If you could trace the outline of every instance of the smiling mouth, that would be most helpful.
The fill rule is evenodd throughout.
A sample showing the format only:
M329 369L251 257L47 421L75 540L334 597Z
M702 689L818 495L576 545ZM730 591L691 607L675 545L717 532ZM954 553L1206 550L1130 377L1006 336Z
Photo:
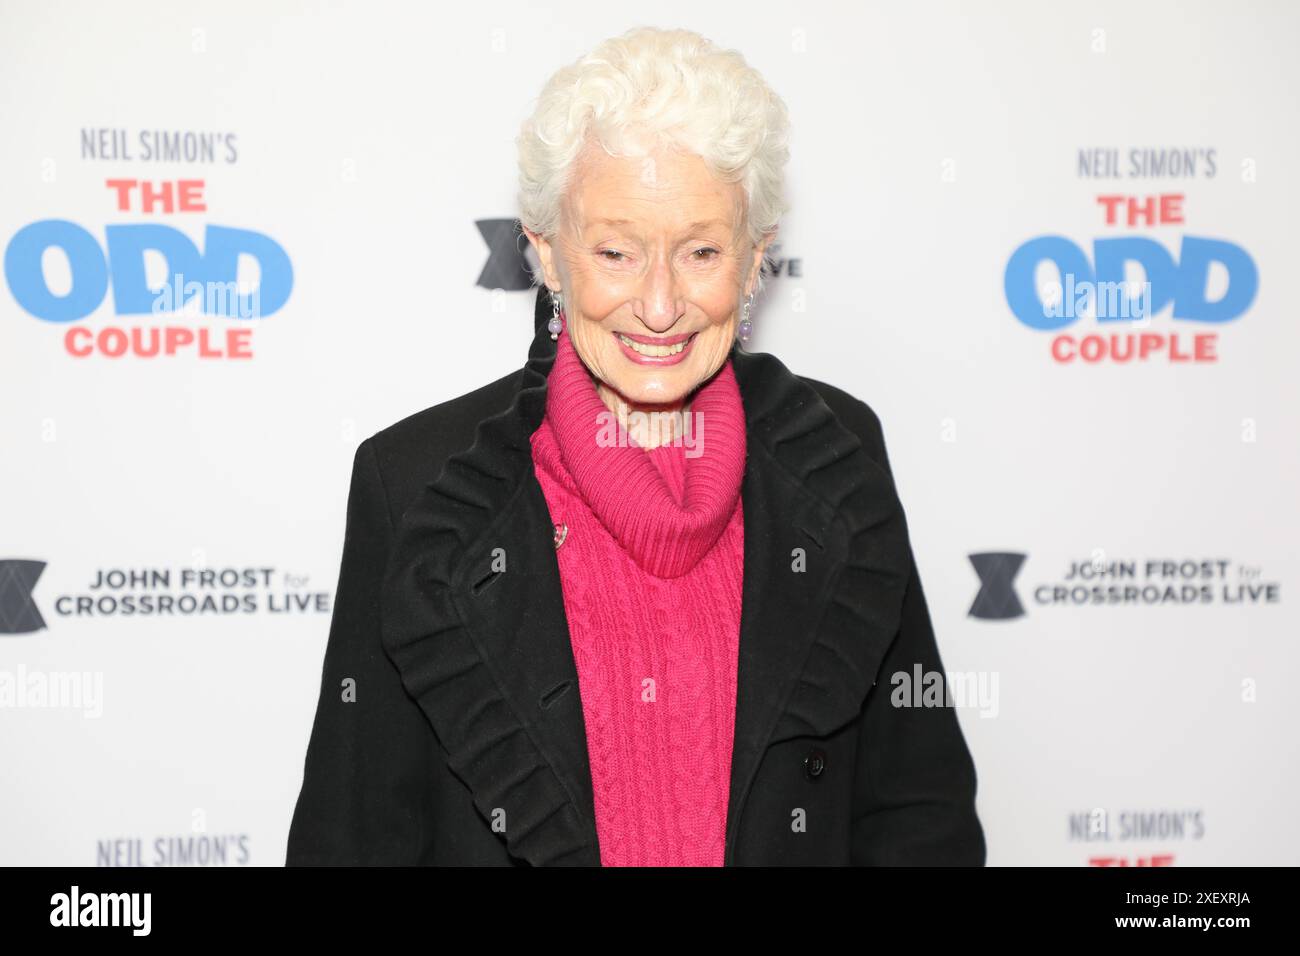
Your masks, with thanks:
M657 358L667 358L681 353L690 343L694 337L694 333L690 336L670 345L658 345L636 341L620 333L615 333L620 342L638 354L646 357Z

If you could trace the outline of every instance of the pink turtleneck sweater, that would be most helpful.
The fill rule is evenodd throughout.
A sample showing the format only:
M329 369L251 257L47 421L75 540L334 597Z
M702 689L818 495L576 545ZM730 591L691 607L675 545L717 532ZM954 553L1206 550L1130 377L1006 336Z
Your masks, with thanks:
M693 396L689 415L694 432L682 441L648 450L635 445L602 402L592 377L572 347L567 330L558 339L556 361L549 375L545 419L531 438L534 466L554 523L568 528L556 553L583 706L601 860L603 866L720 866L723 862L734 725L743 561L743 519L740 490L746 455L744 412L730 361Z

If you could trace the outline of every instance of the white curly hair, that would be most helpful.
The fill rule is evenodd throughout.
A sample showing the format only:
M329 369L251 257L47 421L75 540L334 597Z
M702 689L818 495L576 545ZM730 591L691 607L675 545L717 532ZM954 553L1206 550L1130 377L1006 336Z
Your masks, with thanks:
M577 158L591 137L612 156L639 156L665 143L701 156L709 170L722 181L742 183L746 199L745 224L749 240L756 246L789 208L784 196L784 168L789 156L789 119L785 103L737 51L721 49L700 34L686 30L640 26L605 41L573 63L561 68L548 80L517 137L519 178L518 203L521 225L551 240L559 231L563 201ZM534 269L534 284L544 282L539 267ZM763 288L761 269L755 289Z

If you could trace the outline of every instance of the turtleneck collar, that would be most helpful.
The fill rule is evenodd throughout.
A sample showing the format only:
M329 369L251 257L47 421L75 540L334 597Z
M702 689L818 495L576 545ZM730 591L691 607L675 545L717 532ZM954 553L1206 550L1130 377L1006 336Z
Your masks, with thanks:
M687 573L713 547L738 505L746 455L746 427L744 409L730 359L694 394L688 413L690 433L672 445L648 450L637 445L602 401L593 378L574 349L566 329L559 337L555 362L547 378L545 417L533 441L534 462L582 498L608 531L642 569L658 577L671 578ZM678 456L675 461L654 461L651 456ZM684 467L682 478L667 479ZM672 485L681 482L680 496Z

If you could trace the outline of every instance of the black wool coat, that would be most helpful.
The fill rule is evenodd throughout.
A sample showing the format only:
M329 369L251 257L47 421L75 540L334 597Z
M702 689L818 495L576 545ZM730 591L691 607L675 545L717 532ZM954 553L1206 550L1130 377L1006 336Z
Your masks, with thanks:
M287 846L287 865L600 865L583 711L567 627L549 512L532 467L529 438L541 421L555 346L544 326L551 313L549 294L540 288L530 356L522 370L389 426L361 443L354 458L342 559L316 712ZM877 417L867 405L833 386L793 374L771 354L745 352L737 345L730 354L746 414L748 451L743 481L744 563L736 712L724 865L981 865L986 861L973 762L952 707L893 707L892 674L943 670ZM505 571L494 570L494 549L504 549Z

